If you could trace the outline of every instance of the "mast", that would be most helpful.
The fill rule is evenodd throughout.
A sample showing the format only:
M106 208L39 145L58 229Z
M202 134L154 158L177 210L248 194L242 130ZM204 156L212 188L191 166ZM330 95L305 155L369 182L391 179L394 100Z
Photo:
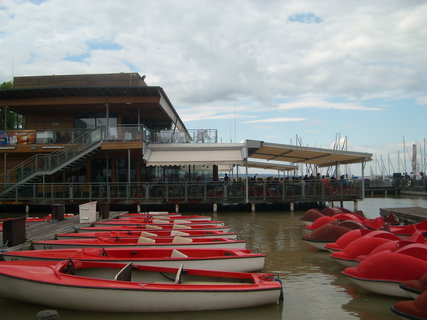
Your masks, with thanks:
M417 148L416 144L413 144L412 153L412 172L415 174L417 171Z

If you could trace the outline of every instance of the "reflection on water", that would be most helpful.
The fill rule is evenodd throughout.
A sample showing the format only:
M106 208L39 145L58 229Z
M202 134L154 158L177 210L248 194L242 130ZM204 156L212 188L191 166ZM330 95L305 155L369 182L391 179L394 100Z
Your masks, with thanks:
M236 320L253 319L278 320L282 319L282 309L283 303L280 303L261 307L203 312L185 312L163 313L113 313L91 312L82 312L70 310L58 310L61 320L71 319L86 320L92 320L96 319L105 320L183 320L219 320ZM37 305L25 304L13 301L12 300L0 299L0 305L3 309L1 319L4 320L15 320L34 319L36 314L41 310L48 309Z
M304 211L296 211L295 213L283 212L226 212L212 215L215 219L223 221L237 232L240 239L247 240L247 247L255 251L267 254L265 271L275 273L283 279L284 287L284 300L279 304L256 308L207 312L124 314L82 312L67 310L58 310L62 319L83 320L89 319L122 320L144 319L152 320L182 320L204 319L239 320L280 319L284 320L337 319L387 320L400 319L389 310L396 301L403 299L387 297L369 293L352 283L340 274L343 268L340 264L330 259L328 253L314 250L305 242L300 239L305 231L304 226L298 219ZM359 203L359 209L364 211L368 217L373 218L379 215L379 208L404 207L416 206L427 207L427 200L421 198L406 199L384 198L369 198ZM33 319L36 313L43 307L0 299L1 319ZM348 209L353 209L353 202L344 204Z

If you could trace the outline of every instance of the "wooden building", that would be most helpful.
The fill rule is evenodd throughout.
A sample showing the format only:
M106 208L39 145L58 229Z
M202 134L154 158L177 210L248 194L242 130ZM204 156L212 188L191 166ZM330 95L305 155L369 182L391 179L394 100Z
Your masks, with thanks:
M219 181L219 170L239 166L249 167L266 168L283 171L296 169L292 163L305 163L321 167L355 163L364 163L372 158L371 154L306 147L273 144L262 141L248 140L242 143L228 144L217 143L217 133L215 129L187 129L162 88L155 86L148 86L138 73L116 73L110 74L64 75L15 77L12 89L0 90L0 108L19 115L25 124L7 128L7 118L1 119L4 125L0 133L0 204L45 204L54 203L77 204L94 200L116 203L176 204L189 203L223 204L236 203L252 203L334 201L354 200L363 197L363 187L353 183L326 189L321 182L306 183L285 179L263 180L250 180L247 175L233 182ZM262 159L260 164L250 159Z

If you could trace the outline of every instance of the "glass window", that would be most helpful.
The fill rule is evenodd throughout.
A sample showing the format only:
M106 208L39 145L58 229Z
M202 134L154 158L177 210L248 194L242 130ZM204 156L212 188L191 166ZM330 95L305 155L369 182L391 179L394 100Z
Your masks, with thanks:
M74 128L91 128L106 127L107 125L107 119L105 115L105 113L87 113L89 114L79 115L75 115L74 118ZM109 124L110 128L116 128L118 123L117 114L112 113L114 114L110 114L109 119Z

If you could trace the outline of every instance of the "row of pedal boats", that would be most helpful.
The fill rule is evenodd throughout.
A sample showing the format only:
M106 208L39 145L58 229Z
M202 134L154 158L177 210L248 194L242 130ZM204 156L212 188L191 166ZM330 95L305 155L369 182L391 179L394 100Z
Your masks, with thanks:
M265 254L255 253L246 248L246 243L220 221L213 221L207 216L185 216L163 212L152 212L121 215L116 219L95 223L92 227L76 228L75 233L57 234L55 239L32 242L33 250L26 250L3 252L0 264L0 296L12 299L59 308L108 312L161 312L213 310L252 307L275 303L282 297L282 279L271 273L261 272L265 263Z
M329 252L331 259L339 263L344 267L342 274L360 287L373 293L403 298L407 300L396 302L390 309L402 318L407 319L427 319L427 220L412 225L397 225L395 217L381 217L374 219L366 219L362 212L351 213L343 208L329 208L323 213L315 208L306 212L301 218L306 226L307 234L302 238L314 248Z

